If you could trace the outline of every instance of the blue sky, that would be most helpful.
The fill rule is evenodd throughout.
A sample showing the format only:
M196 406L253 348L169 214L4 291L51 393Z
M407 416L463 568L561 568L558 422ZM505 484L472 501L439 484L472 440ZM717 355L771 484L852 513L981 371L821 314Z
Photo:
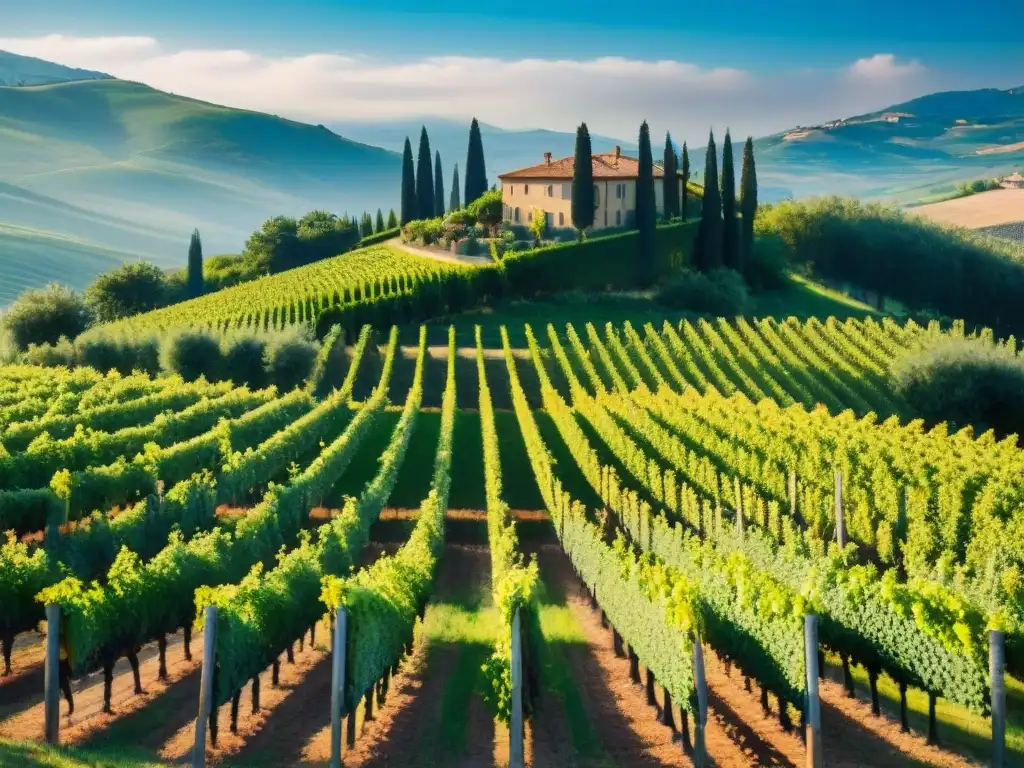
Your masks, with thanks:
M565 128L583 119L597 120L609 134L629 135L642 117L687 122L694 131L723 121L758 134L810 120L846 116L935 90L1024 84L1024 0L854 0L850 2L733 0L703 14L700 3L643 1L624 3L548 0L532 5L524 18L521 4L462 0L435 4L398 0L375 4L330 0L189 0L129 3L118 0L46 0L4 9L0 47L104 71L213 101L276 112L311 121L400 119L424 111L459 118L471 112L499 125ZM595 92L569 105L545 102L543 89L575 88L599 78L624 88L618 108ZM489 101L488 85L473 78L486 71L507 88L507 107ZM458 57L442 67L448 81L415 68L437 57ZM249 57L248 76L263 78L263 93L247 92L239 50ZM577 65L604 57L622 57L620 69ZM303 98L290 93L290 78L303 78ZM675 113L652 98L678 97ZM549 62L547 68L511 64L534 58ZM125 38L148 38L148 48L137 41L126 54ZM640 66L653 61L674 62L677 68ZM749 93L746 111L734 102ZM516 79L533 78L532 92ZM188 67L179 66L188 51ZM875 65L857 67L859 59Z

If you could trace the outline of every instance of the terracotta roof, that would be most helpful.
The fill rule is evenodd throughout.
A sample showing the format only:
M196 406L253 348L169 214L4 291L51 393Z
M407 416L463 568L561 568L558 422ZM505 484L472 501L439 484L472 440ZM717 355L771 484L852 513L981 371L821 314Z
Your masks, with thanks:
M639 159L612 152L592 154L593 175L595 179L633 179L638 178ZM572 179L574 172L574 157L572 156L501 174L498 179L554 180L559 179ZM665 171L658 165L654 165L654 177L662 177Z

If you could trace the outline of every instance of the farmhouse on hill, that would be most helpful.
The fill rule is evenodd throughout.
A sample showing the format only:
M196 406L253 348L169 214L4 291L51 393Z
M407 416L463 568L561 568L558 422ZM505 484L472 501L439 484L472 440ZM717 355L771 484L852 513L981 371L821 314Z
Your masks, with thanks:
M1018 171L1008 176L1003 178L1001 182L1001 187L1012 189L1024 189L1024 178Z
M571 191L574 172L574 156L553 160L550 152L545 154L543 163L498 175L502 185L503 219L508 224L529 224L534 216L544 214L548 227L572 227L571 212ZM616 145L613 152L592 154L592 160L595 195L595 216L593 230L634 225L639 159L621 154L621 148ZM664 211L664 181L656 181L654 186L657 211L660 216ZM654 174L656 180L664 180L664 169L655 163ZM678 185L682 195L683 179L679 174Z

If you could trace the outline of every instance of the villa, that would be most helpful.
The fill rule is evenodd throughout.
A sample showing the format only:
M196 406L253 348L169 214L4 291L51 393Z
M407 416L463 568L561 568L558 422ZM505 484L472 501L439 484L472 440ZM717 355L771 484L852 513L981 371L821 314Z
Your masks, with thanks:
M502 185L503 217L506 223L527 225L541 212L546 218L548 227L572 227L571 212L571 193L574 170L574 156L552 161L552 153L544 153L544 163L498 175ZM592 154L595 200L595 216L592 231L633 225L635 217L636 185L639 165L638 159L622 154L618 145L613 152ZM660 216L664 211L664 181L656 181L654 186L657 211ZM655 180L664 180L664 170L658 165L654 165ZM683 180L681 174L678 178L679 191L682 195Z
M1001 184L1004 188L1011 189L1024 189L1024 178L1018 171L1008 176L1003 178Z

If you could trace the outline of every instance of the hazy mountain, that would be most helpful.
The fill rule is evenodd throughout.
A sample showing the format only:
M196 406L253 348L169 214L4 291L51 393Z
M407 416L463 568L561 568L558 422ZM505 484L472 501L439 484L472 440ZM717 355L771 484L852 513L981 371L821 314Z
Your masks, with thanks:
M759 180L767 185L790 189L795 196L834 193L904 201L952 189L958 181L1002 175L1024 165L1024 88L1005 90L990 89L932 94L868 114L834 121L829 125L796 128L755 141Z
M354 213L397 205L400 177L400 157L392 152L345 139L328 130L267 115L217 106L158 91L143 85L110 78L34 87L0 88L0 227L0 306L25 286L59 278L80 288L100 270L132 257L148 258L165 267L184 264L191 230L200 228L207 253L239 252L247 237L267 218L279 214L300 215L315 208ZM92 253L88 266L61 267L62 259L39 260L43 242L63 253Z
M458 121L433 118L389 122L353 122L331 123L330 127L346 137L401 152L407 136L412 140L414 156L418 149L421 127L426 126L432 150L440 151L443 165L446 197L450 188L451 173L454 164L458 162L462 183L464 178L470 120ZM555 159L574 154L576 132L558 132L540 129L526 130L509 130L481 122L480 126L489 183L495 184L500 173L544 162L544 152L551 152ZM636 154L637 144L592 134L591 139L593 152L609 152L618 144L623 152Z
M82 80L109 79L111 76L98 72L72 68L35 58L17 55L4 51L0 51L0 86L24 86L41 85Z

